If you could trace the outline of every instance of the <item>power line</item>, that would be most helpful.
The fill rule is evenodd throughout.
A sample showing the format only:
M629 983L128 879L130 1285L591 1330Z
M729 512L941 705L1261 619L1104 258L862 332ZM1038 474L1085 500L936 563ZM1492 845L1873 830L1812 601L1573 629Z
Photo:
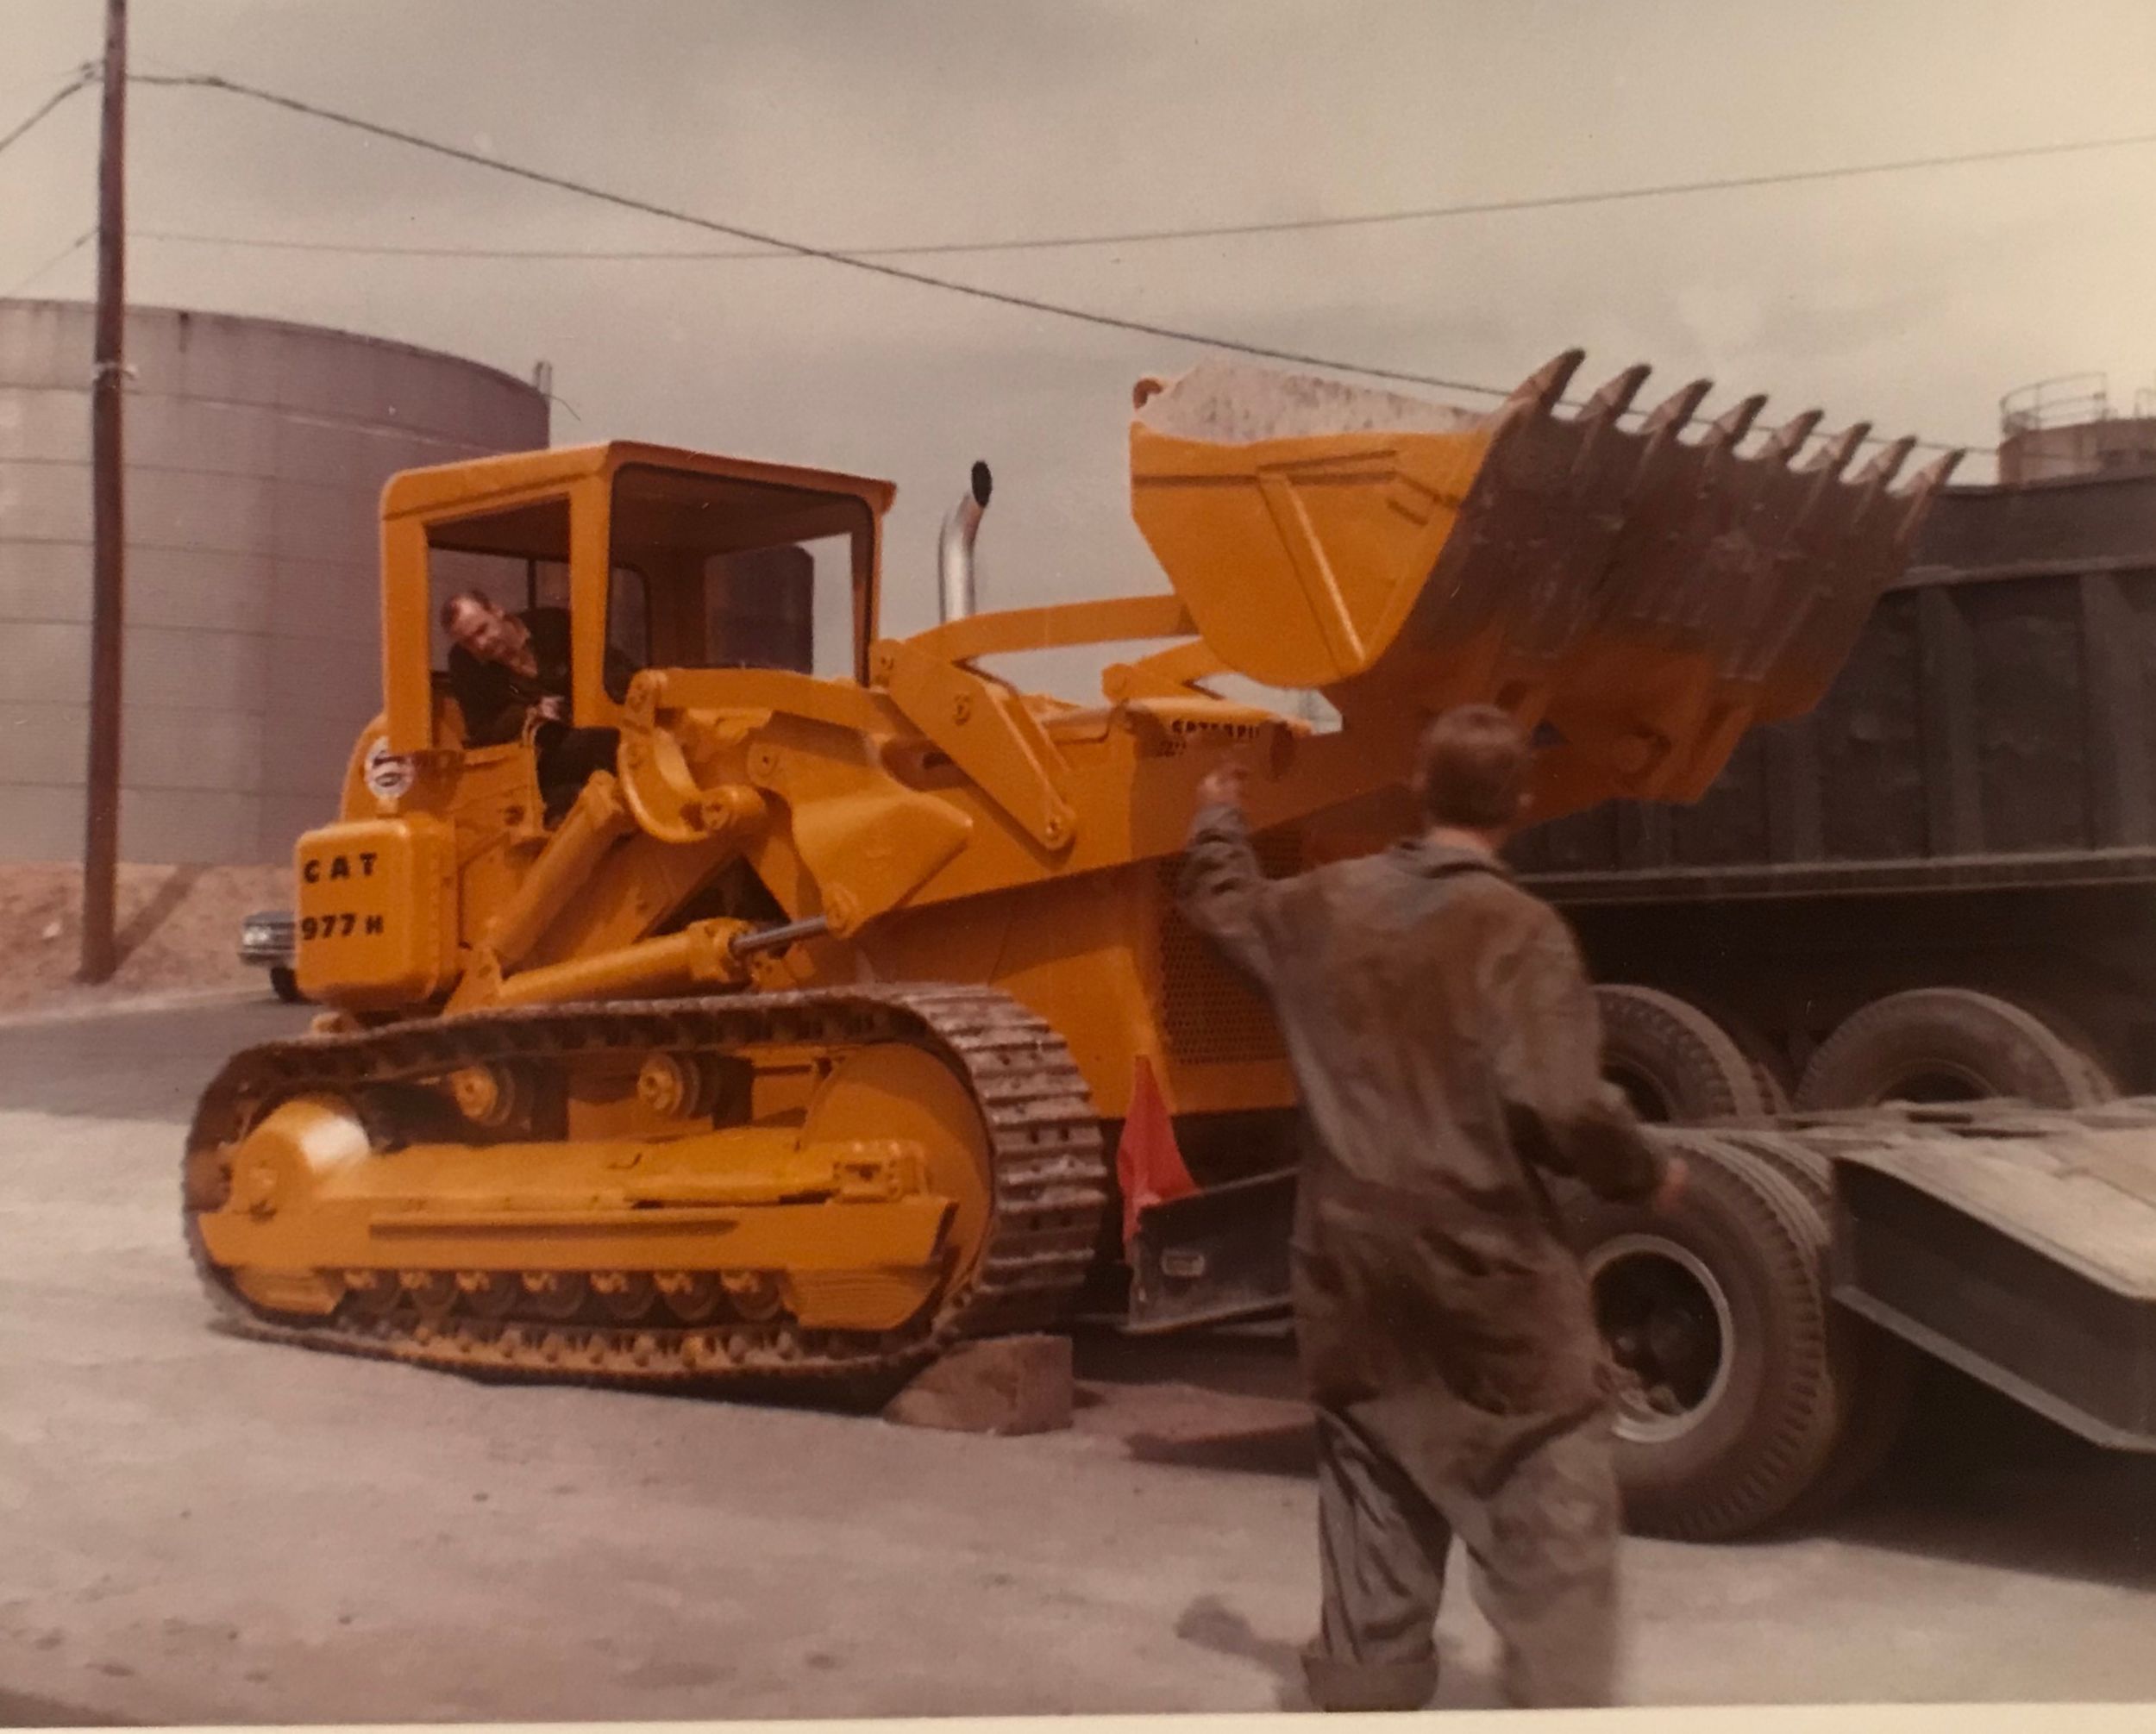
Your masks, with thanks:
M4 152L78 92L99 81L99 67L93 61L78 67L71 80L64 84L5 135L0 135L0 152ZM94 226L76 237L4 291L0 291L0 300L12 299L87 243L97 234Z
M1282 361L1415 385L1487 398L1504 399L1509 388L1406 370L1381 367L1202 333L1054 302L898 266L856 253L821 247L723 221L524 166L214 74L137 74L132 81L163 87L201 89L234 95L553 189L778 251L960 296L1098 327ZM1942 451L1966 448L1922 440L1919 445Z
M2156 145L2156 132L1807 169L1337 216L1140 230L831 249L854 259L999 254L1144 244L1329 230L1577 207L1721 191L1758 189ZM265 238L158 233L142 238L163 241L371 255L562 261L703 261L781 259L803 256L798 250L768 246L738 249L524 249L439 246L367 245Z
M156 242L357 256L518 260L523 261L683 262L760 260L791 260L799 255L772 248L599 250L577 249L532 249L336 242L273 237L224 235L153 230L130 230L130 238ZM844 248L850 257L869 257L940 250L932 247ZM967 250L985 251L1003 250L993 243ZM1035 243L1016 241L1007 246L1020 248Z
M695 214L493 157L216 75L141 75L140 83L203 89L236 95L538 185L743 241L924 287L1104 328L1308 366L1313 366L1487 398L1507 397L1504 389L1433 375L1347 363L1302 352L1233 341L987 287L804 242Z
M5 291L0 291L0 300L13 299L22 295L30 285L90 242L97 235L95 225L83 232Z
M65 84L13 129L0 137L0 152L4 152L76 94L97 80L96 67L86 66L78 70L72 81Z

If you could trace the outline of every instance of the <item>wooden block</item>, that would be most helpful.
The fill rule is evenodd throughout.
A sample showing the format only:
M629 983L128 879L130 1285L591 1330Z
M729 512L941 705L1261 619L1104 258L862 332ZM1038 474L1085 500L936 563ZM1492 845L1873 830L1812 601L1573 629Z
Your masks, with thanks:
M1000 1435L1023 1435L1066 1430L1071 1424L1074 1393L1072 1345L1067 1336L1038 1335L992 1338L959 1344L916 1377L886 1407L883 1418L897 1424Z

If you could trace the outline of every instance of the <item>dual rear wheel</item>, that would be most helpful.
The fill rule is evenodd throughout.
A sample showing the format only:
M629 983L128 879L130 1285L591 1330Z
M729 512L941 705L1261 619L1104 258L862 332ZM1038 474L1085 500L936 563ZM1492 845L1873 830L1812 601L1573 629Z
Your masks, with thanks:
M1597 989L1605 1030L1605 1074L1688 1161L1691 1182L1674 1209L1660 1212L1569 1194L1565 1222L1587 1269L1616 1383L1619 1470L1631 1526L1644 1532L1705 1542L1821 1517L1883 1465L1909 1407L1916 1358L1906 1344L1833 1303L1827 1288L1832 1168L1826 1156L1771 1121L1790 1106L1782 1057L1740 1023L1658 989L1618 985ZM1806 1112L2007 1097L2061 1110L2096 1105L2117 1092L2091 1044L2050 1007L1963 986L1890 993L1850 1015L1814 1053L1792 1094Z
M2097 1105L2118 1092L2088 1039L2071 1029L2056 1011L1999 994L1963 987L1934 987L1899 992L1875 1000L1846 1019L1813 1055L1796 1096L1800 1109L1827 1110L1872 1106L1896 1100L1934 1103L2005 1098L2061 1110Z
M1618 1467L1630 1526L1641 1532L1702 1542L1729 1538L1821 1515L1853 1491L1883 1462L1907 1407L1912 1360L1902 1343L1833 1304L1827 1292L1828 1176L1825 1158L1783 1134L1722 1129L1660 1134L1689 1164L1689 1184L1673 1209L1609 1204L1582 1193L1569 1198L1565 1220L1587 1270L1614 1376Z
M1833 1029L1796 1078L1783 1054L1739 1016L1657 988L1614 984L1596 989L1604 1030L1604 1068L1644 1121L1676 1124L1767 1117L1795 1107L1808 1111L1859 1109L1896 1101L1940 1103L1999 1097L2062 1110L2096 1105L2117 1095L2117 1087L2095 1045L2052 1005L1959 986L1891 992L1865 1005Z

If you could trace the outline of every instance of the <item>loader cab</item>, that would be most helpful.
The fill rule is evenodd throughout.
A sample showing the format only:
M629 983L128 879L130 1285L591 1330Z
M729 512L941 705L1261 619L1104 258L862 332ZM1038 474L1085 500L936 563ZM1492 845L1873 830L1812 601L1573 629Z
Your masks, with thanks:
M881 524L895 490L874 479L750 463L676 449L622 443L498 458L407 473L392 479L384 497L385 698L392 752L426 751L461 720L448 715L448 641L438 619L442 603L461 591L480 590L506 610L561 609L569 618L572 720L584 728L617 725L630 679L640 670L757 669L865 682L868 646L875 635Z

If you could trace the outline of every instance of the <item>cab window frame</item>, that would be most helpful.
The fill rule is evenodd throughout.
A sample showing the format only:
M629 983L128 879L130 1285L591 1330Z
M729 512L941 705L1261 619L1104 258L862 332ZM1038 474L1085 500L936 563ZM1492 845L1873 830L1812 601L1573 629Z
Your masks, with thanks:
M812 545L843 535L847 540L848 630L852 679L868 685L881 515L869 501L853 492L703 470L641 459L615 467L606 486L606 557L609 568L605 610L606 642L615 642L614 571L636 570L643 584L647 629L646 659L638 667L701 671L739 668L742 663L711 660L707 620L709 567L716 558ZM714 497L732 493L736 498L720 508L719 523L730 528L715 537L676 540L667 552L680 555L684 573L693 571L695 609L680 608L681 616L696 613L701 647L696 657L660 655L656 592L665 585L686 580L658 579L638 566L638 554L655 553L654 544L624 539L624 491L654 475L676 479L685 494L705 488ZM832 678L837 672L816 669L814 650L822 596L812 594L810 607L811 668L801 672L809 678ZM764 538L741 531L767 523L778 533ZM743 508L758 497L771 509L752 514Z

